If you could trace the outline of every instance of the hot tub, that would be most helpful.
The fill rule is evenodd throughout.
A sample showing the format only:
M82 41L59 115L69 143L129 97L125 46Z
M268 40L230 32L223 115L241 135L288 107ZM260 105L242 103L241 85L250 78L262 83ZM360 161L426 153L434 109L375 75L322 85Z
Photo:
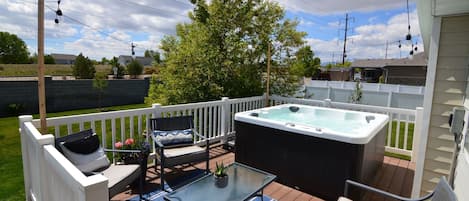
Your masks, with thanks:
M292 104L286 104L277 106L248 111L235 114L236 145L235 156L236 161L276 174L279 182L327 200L337 200L338 196L342 195L346 178L367 183L374 178L376 171L383 163L385 138L387 131L388 116L380 114Z

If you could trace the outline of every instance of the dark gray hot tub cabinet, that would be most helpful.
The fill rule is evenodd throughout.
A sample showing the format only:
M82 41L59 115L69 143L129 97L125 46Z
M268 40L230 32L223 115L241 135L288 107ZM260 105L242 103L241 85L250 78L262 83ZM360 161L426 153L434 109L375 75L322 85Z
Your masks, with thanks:
M281 183L298 189L302 191L327 200L336 200L339 196L343 195L345 180L350 179L368 184L375 176L377 170L382 164L384 157L384 153L385 135L387 130L387 126L380 131L366 144L352 144L295 133L285 131L243 122L235 120L236 138L235 161L246 164L277 175L277 181Z

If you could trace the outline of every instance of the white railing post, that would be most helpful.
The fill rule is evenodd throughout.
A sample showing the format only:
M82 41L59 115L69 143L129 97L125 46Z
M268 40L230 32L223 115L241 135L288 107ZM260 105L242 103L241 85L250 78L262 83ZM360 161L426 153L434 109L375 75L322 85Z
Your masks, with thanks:
M423 118L423 108L421 107L417 107L416 110L415 118L414 131L413 138L412 151L411 162L416 162L416 159L419 157L418 152L420 142L420 138Z
M392 99L393 93L392 91L389 91L388 94L387 107L391 107L392 103Z
M412 156L411 160L416 164L412 188L412 198L416 198L420 196L421 185L423 176L423 170L425 157L426 145L427 141L428 133L424 133L424 129L422 129L423 123L423 107L417 107L416 112L414 132L413 145Z
M327 99L331 99L331 95L332 87L330 86L328 86Z
M32 200L29 189L30 189L31 184L30 177L30 170L28 170L32 167L29 165L29 160L27 150L27 145L26 140L24 136L26 135L24 122L31 122L33 118L31 115L21 115L23 116L19 116L19 128L21 143L22 159L23 165L24 183L26 200Z
M152 114L152 118L157 118L161 117L161 115L159 111L160 111L161 105L162 104L156 103L154 104L152 104L153 113Z
M229 101L228 103L229 98L227 97L222 97L221 102L222 100L221 107L221 143L224 144L227 142L228 126L228 122L230 119L230 112L231 114L230 108Z

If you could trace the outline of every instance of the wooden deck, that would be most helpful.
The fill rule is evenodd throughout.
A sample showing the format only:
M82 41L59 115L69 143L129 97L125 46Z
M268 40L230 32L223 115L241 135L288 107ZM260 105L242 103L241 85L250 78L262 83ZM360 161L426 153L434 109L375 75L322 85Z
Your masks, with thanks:
M415 166L415 164L405 160L402 160L390 157L385 157L383 166L378 172L371 185L380 189L407 197L410 197L411 192ZM276 182L274 182L264 189L264 194L265 194L279 201L322 201L322 199ZM234 153L226 150L217 145L212 147L210 150L210 167L213 171L216 162L220 163L229 164L234 162ZM153 167L149 167L147 173L145 191L151 191L151 190L159 187L159 178L157 173ZM112 198L112 200L125 200L136 195L137 191L128 190ZM366 194L363 200L371 200L382 201L386 200L378 195L372 194ZM192 166L184 166L177 169L182 170L188 170L195 168ZM172 175L177 175L177 171L168 169L165 171L174 174ZM205 163L200 164L194 165L199 168L205 168Z

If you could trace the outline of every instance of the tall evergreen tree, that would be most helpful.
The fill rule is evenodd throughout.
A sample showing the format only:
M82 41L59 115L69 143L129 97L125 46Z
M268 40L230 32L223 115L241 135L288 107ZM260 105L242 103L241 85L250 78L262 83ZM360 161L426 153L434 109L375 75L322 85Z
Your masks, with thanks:
M81 52L77 57L73 66L72 67L72 72L75 77L81 79L93 79L96 71L92 61L87 57L84 57Z

